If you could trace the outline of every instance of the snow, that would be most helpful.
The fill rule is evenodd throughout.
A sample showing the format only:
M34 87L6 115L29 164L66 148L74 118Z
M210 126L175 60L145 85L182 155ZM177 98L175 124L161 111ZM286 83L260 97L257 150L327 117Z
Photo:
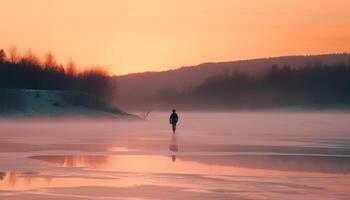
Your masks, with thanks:
M24 89L14 89L10 91L16 94L16 97L20 98L20 101L16 101L20 105L16 105L16 109L11 110L11 112L1 113L1 117L47 117L70 116L77 116L100 117L110 117L131 116L110 103L108 102L99 103L102 105L96 106L90 106L85 103L79 101L75 103L70 102L68 98L73 98L77 95L81 95L83 94L72 92L53 90L46 90ZM88 98L90 97L84 94L83 98L78 99Z

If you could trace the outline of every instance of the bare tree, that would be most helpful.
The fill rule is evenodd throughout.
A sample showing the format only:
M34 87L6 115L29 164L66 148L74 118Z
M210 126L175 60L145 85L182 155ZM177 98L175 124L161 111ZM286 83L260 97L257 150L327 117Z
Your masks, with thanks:
M73 59L70 59L67 64L66 67L66 74L71 77L72 77L76 76L78 72L77 71L75 63Z
M26 65L37 66L41 66L41 61L39 57L30 50L28 50L24 56L20 60L21 63Z
M54 57L52 53L50 52L48 52L45 56L44 64L44 68L47 70L53 70L57 68L58 67L58 63L56 62Z
M6 54L4 50L2 49L0 49L0 63L5 61L6 59Z
M149 115L151 112L150 108L149 110L148 108L147 110L141 113L140 116L141 119L146 120Z
M20 60L20 54L15 46L11 46L10 48L9 46L9 52L8 50L9 57L8 55L9 62L14 63L18 63Z

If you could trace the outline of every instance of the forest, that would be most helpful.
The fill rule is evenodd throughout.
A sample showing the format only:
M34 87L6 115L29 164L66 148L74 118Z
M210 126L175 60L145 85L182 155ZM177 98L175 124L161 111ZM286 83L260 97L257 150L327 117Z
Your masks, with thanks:
M307 108L322 109L335 108L346 109L350 108L350 60L348 63L342 62L331 64L309 63L302 67L284 66L273 65L262 73L258 75L250 74L237 70L227 71L221 74L209 77L197 86L178 91L165 88L149 98L138 98L137 101L145 106L156 108L173 107L188 109L240 109L244 110L252 109L287 108ZM47 53L43 59L29 51L23 55L19 54L16 48L11 48L6 52L0 49L0 89L4 95L10 93L2 90L19 89L55 90L74 92L82 95L70 95L70 101L83 102L87 99L97 101L101 100L115 102L117 91L117 80L112 78L103 68L94 67L79 71L73 61L69 61L66 65L59 64L51 53Z
M0 49L0 89L27 89L50 90L58 90L79 92L91 96L105 100L112 100L116 92L116 82L111 79L107 71L99 67L94 67L79 71L76 66L73 60L69 61L65 66L56 61L52 53L47 53L42 59L29 50L22 56L15 47L11 47L6 53L3 49Z
M272 66L260 76L254 76L245 74L238 71L228 72L215 76L209 78L195 88L179 92L161 92L160 94L164 101L170 101L175 105L188 108L221 108L244 109L277 108L310 108L317 109L340 108L350 108L350 62L348 63L341 63L325 65L320 63L309 64L299 68L294 68L290 66L280 66L276 65Z

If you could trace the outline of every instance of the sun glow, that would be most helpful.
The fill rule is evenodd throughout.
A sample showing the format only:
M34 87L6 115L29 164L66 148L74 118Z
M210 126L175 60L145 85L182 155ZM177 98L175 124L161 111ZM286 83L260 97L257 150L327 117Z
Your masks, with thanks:
M339 52L350 52L350 15L349 10L350 2L343 0L324 0L316 2L296 0L291 2L270 0L254 0L244 1L218 0L167 1L155 0L147 1L79 0L72 1L66 0L55 1L37 0L30 1L14 0L0 0L1 8L0 16L2 20L0 43L0 47L5 49L12 44L24 51L30 49L42 55L49 50L55 54L63 63L73 57L80 66L102 65L115 74L121 74L144 71L164 70L186 65L210 61L219 61L260 57L296 54L313 54Z

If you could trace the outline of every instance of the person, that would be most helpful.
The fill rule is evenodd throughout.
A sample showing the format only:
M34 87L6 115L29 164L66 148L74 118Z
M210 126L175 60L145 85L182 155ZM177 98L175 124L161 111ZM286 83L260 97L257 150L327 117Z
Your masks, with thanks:
M179 119L175 109L173 109L171 116L170 114L170 118L169 121L171 125L172 123L172 127L173 133L174 135L176 130L176 125L178 121L178 119Z

